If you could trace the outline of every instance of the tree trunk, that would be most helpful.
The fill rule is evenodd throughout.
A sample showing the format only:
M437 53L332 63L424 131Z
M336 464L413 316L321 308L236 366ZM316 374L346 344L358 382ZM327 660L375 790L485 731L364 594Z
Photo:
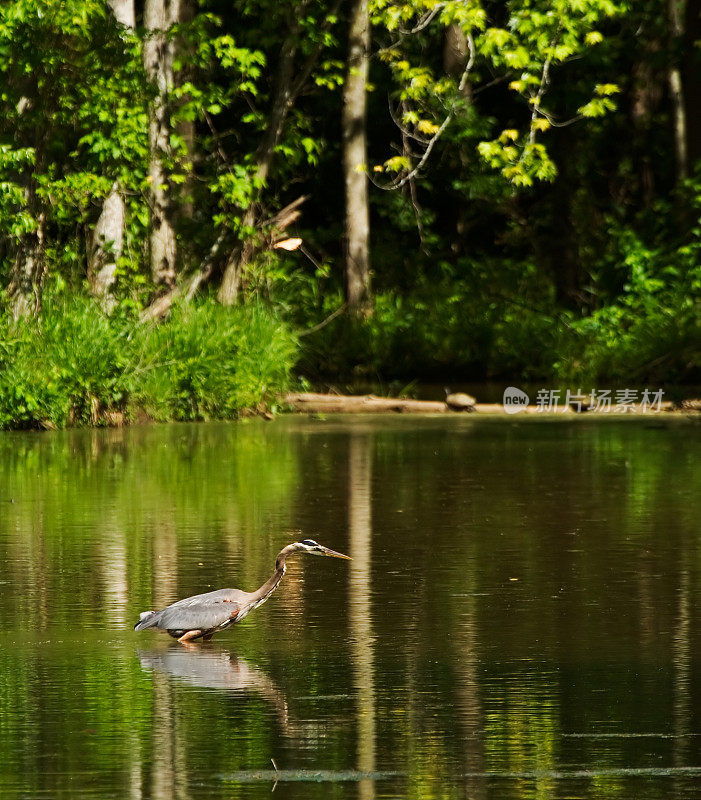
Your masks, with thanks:
M151 273L154 284L173 287L176 280L176 243L172 189L163 159L172 154L170 140L173 129L171 122L169 95L173 88L174 41L168 39L167 30L180 20L185 4L179 0L146 0L144 12L144 22L147 32L143 50L145 70L154 87L155 97L149 110L149 140L150 156L149 175L151 216L150 249Z
M192 181L192 168L195 152L195 122L191 120L180 120L177 124L177 133L184 145L184 154L181 159L181 166L186 173L187 178L181 187L179 195L180 217L190 219L194 216L194 209L192 201L193 186ZM190 22L194 19L195 11L193 0L180 0L180 6L178 22L183 23ZM174 78L176 84L181 85L193 78L192 69L182 69ZM175 46L182 51L185 44L180 37ZM185 103L184 98L181 102Z
M469 59L469 49L467 37L460 25L451 23L445 30L443 46L443 64L445 72L459 83ZM452 243L451 248L456 255L461 252L468 237L469 221L469 206L466 202L456 205L455 212L456 219L455 226L457 236ZM472 89L470 81L465 81L460 93L465 102L470 102L472 98ZM462 167L467 169L471 157L462 149L458 154ZM416 191L415 182L411 181L412 203L417 206L415 199ZM423 233L420 229L421 242L423 248ZM417 212L417 223L421 219Z
M366 127L367 100L366 96L370 39L370 26L368 0L353 0L350 13L348 68L343 93L342 135L343 139L346 211L346 244L345 287L346 299L349 309L355 313L368 314L371 308L370 287L369 217L368 185L366 171L367 136Z
M701 0L686 0L683 41L682 68L682 75L685 115L687 126L687 152L689 172L693 172L694 165L701 157L701 49L697 44L701 39Z
M125 205L116 183L104 203L93 233L92 242L88 257L88 281L91 293L99 302L105 312L109 314L115 307L116 301L112 294L112 288L116 278L117 262L122 253L125 218Z
M469 56L468 40L461 26L453 23L447 27L445 31L443 50L443 62L445 72L456 80L460 79L467 63ZM460 94L468 101L471 97L471 84L466 80Z
M683 34L682 10L680 8L679 0L667 0L667 10L672 44L671 51L671 59L668 69L668 81L673 113L672 113L674 132L677 181L681 181L688 177L688 147L686 113L682 80L682 74L678 62L678 46L681 42Z
M237 302L243 273L251 260L256 248L251 240L247 240L234 249L227 261L222 281L218 295L219 302L223 305L228 306L233 305ZM255 214L250 206L245 213L242 221L243 227L251 227L255 220Z
M108 4L112 11L117 21L127 28L134 30L135 24L135 11L134 0L108 0Z
M125 216L125 204L116 181L104 202L102 210L95 227L87 256L88 266L88 281L91 293L99 302L104 311L109 314L117 304L112 294L112 288L116 278L117 261L121 255L124 234ZM133 31L135 24L135 9L134 0L108 0L108 4L112 11L116 20L129 31Z
M44 239L45 217L43 212L38 215L36 231L23 237L18 249L13 268L12 280L8 289L8 294L11 299L11 310L15 319L40 313L41 305L41 291L45 272L44 251L45 244Z
M655 183L655 175L651 156L647 146L653 119L659 108L664 92L664 73L654 65L659 61L660 42L654 38L646 41L642 40L632 67L631 82L631 102L630 111L632 120L633 140L632 152L635 154L641 200L646 207L650 206L654 197Z

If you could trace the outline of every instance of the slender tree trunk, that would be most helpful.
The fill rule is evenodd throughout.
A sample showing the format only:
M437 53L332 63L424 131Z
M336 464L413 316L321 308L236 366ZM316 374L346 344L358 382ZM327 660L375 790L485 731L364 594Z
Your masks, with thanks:
M150 249L151 273L154 284L170 288L175 285L177 249L175 231L172 192L164 160L172 154L170 140L173 129L171 122L169 95L173 88L174 41L168 39L167 32L171 25L179 21L183 3L178 0L145 0L144 21L147 32L143 53L146 72L155 89L155 97L149 110L149 138L150 156L149 175L151 216Z
M234 249L227 261L218 295L220 303L226 306L234 305L238 299L242 277L246 267L250 264L256 248L252 240L247 240ZM249 207L244 214L242 222L244 228L251 227L255 220L255 212Z
M443 62L445 72L452 77L459 80L466 66L469 56L468 40L461 26L453 23L447 27L445 31L443 50ZM466 80L461 92L463 97L468 100L471 98L471 84Z
M469 49L467 37L460 25L452 24L445 29L443 48L443 64L445 72L459 83L468 61L469 55ZM457 205L455 211L456 219L455 223L456 235L451 247L454 253L460 253L468 237L469 221L469 204L463 203ZM412 203L414 207L421 240L422 248L424 244L423 232L420 221L415 181L411 180L410 185ZM469 81L465 81L460 94L466 102L470 102L472 98L472 88ZM470 156L462 149L458 155L463 167L467 168Z
M105 313L110 313L116 304L112 291L116 278L117 261L121 255L123 241L126 210L124 201L116 181L109 195L105 200L94 230L88 253L88 281L91 294L99 301ZM134 0L108 0L108 4L112 11L116 20L129 31L133 31L135 24L135 11Z
M671 102L672 102L677 176L677 180L681 181L688 177L688 147L686 113L682 80L682 74L678 63L677 52L677 45L681 42L683 34L683 10L680 6L679 0L667 0L667 8L672 44L672 59L668 68L668 79Z
M366 97L370 40L370 25L368 0L353 0L350 13L348 68L343 94L342 134L343 140L346 210L346 240L345 293L349 309L357 313L369 313L371 308L370 285L369 216L368 184L366 175L367 143L366 121L367 101Z
M631 94L631 108L632 127L635 134L633 152L639 154L637 168L640 183L639 190L643 204L648 207L653 200L655 185L653 164L647 145L652 120L658 109L664 92L664 74L653 66L659 59L660 42L653 38L640 44L632 69Z
M688 162L691 173L695 164L701 157L701 48L697 45L701 38L701 0L686 0L684 20L682 67L682 75L685 115L687 127Z
M195 122L190 120L180 120L177 124L177 132L184 145L184 153L181 159L181 165L188 176L187 180L182 184L179 201L181 218L192 218L194 214L194 209L192 201L192 166L195 154ZM182 23L191 22L195 15L194 0L180 0L180 6L178 22ZM191 69L185 69L178 72L174 77L175 83L181 85L193 77ZM176 47L182 51L185 45L184 40L180 39L176 43ZM182 103L186 102L183 98Z
M22 235L17 245L10 283L7 290L12 313L15 319L26 316L38 314L41 310L42 292L46 266L45 257L45 238L46 216L41 200L37 197L35 179L33 175L27 175L24 192L25 206L36 222L36 230ZM45 174L46 163L44 154L46 145L46 131L37 130L34 145L36 156L34 175ZM26 96L22 96L18 105L18 112L22 115L32 107L32 100Z
M12 313L15 319L39 313L41 306L41 293L45 271L45 261L44 257L45 243L45 216L42 211L37 218L37 230L23 237L18 249L13 267L13 274L8 293L11 298L11 305Z
M125 219L125 204L116 182L105 201L94 231L88 258L88 281L91 294L99 301L105 313L111 313L117 303L111 291L116 279L117 262L122 253Z

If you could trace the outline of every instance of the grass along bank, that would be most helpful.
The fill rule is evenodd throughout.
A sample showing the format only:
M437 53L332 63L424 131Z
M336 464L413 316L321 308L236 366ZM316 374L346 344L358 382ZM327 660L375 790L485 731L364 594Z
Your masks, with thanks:
M41 316L14 321L7 313L0 316L0 428L9 429L118 424L146 417L160 421L230 419L249 409L265 409L287 386L297 352L296 336L270 310L258 304L228 309L209 301L176 307L168 320L157 325L140 325L134 313L124 311L107 318L92 300L77 296L46 297Z

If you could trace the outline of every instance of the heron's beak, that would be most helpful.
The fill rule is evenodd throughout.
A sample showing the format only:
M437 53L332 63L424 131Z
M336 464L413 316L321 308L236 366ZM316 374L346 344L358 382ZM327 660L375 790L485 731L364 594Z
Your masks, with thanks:
M349 560L351 560L351 557L330 549L322 546L321 548L323 556L329 556Z

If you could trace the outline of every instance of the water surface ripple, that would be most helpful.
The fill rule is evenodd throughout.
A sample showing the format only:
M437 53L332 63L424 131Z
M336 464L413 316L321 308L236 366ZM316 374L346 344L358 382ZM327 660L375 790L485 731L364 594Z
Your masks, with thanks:
M701 469L701 428L683 422L483 420L465 418L284 419L266 423L183 425L41 434L1 434L0 448L0 795L5 800L33 797L166 799L265 798L386 798L486 800L677 800L701 796L701 681L695 678L701 650ZM307 537L353 556L352 562L298 556L269 602L209 644L183 647L164 636L131 630L138 613L195 593L232 585L251 591L269 577L276 553L293 539Z

